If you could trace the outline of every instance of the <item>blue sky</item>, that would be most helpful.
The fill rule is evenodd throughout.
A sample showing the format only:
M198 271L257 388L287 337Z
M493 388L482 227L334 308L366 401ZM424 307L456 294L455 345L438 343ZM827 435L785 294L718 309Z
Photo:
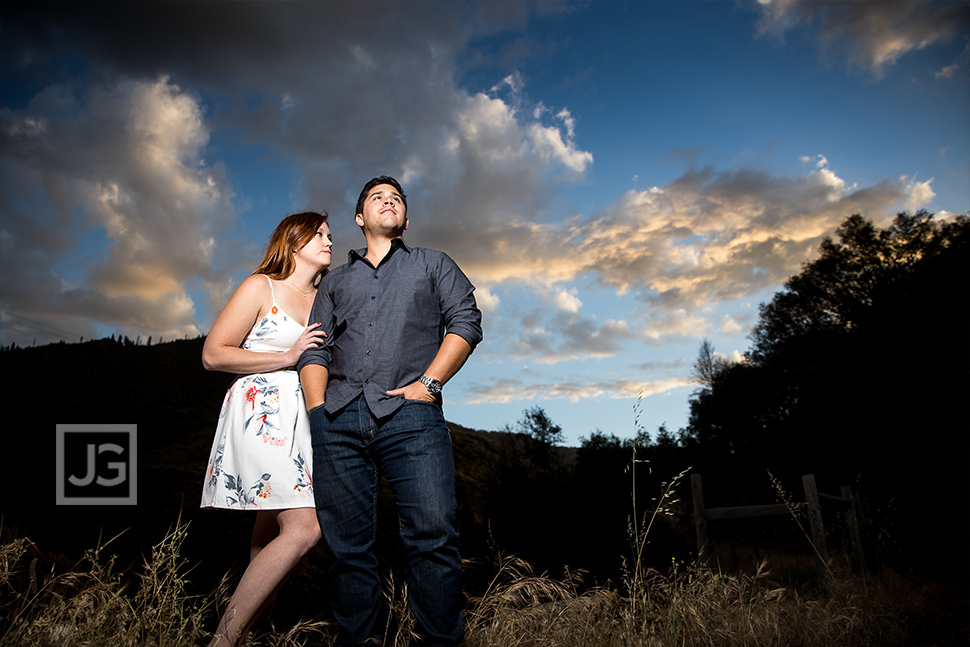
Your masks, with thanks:
M0 19L0 170L0 343L26 345L121 335L167 340L204 335L237 284L251 271L272 228L287 213L306 208L329 210L338 263L363 240L351 217L356 196L365 180L384 172L400 178L410 198L408 242L449 252L477 285L486 339L445 391L445 417L470 428L499 429L536 404L545 408L573 446L596 429L623 437L664 424L676 432L687 421L691 366L705 337L726 357L741 358L760 303L767 301L848 215L859 213L883 225L898 211L925 209L944 218L970 210L970 7L964 2L398 2L4 3Z

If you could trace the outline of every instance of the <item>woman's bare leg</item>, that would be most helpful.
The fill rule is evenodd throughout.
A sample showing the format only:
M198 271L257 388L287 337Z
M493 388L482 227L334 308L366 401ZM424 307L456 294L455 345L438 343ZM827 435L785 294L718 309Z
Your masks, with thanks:
M250 551L250 563L254 560L260 551L280 535L280 528L275 515L264 511L257 513L251 540ZM275 602L277 593L289 576L289 572L257 610L245 629L246 635L261 631L269 622Z
M239 583L209 647L232 647L238 639L248 631L252 622L300 560L319 541L320 533L314 508L298 508L278 511L262 511L258 512L251 550L251 560ZM264 540L272 534L273 524L279 530L269 542Z

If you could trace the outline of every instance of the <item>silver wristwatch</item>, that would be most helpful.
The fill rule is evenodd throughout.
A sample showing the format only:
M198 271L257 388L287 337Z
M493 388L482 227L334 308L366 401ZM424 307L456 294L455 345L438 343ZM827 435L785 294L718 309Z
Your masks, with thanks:
M440 395L443 386L441 382L425 375L422 375L419 379L420 382L426 386L431 395L436 396Z

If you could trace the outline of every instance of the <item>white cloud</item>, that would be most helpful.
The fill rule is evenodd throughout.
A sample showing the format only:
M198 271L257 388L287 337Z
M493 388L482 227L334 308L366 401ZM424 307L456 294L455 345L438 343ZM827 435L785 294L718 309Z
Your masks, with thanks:
M206 167L201 157L209 138L197 101L164 78L151 82L127 81L92 87L84 94L76 97L65 86L51 86L36 96L22 111L3 111L4 130L12 135L5 143L2 161L5 173L23 180L5 187L4 210L3 300L6 306L42 322L69 319L80 335L93 336L101 322L113 322L121 334L174 338L198 333L193 302L184 289L187 279L211 274L214 257L213 234L229 227L233 215L231 190L219 166ZM78 228L102 232L107 245L99 250L80 249L74 235ZM58 274L61 258L89 254L76 268L81 273L67 278ZM16 123L45 123L45 128L9 128ZM33 267L27 281L14 267ZM5 278L20 275L17 282Z
M551 296L551 301L555 308L562 311L572 313L578 313L582 307L582 303L576 295L578 291L576 288L570 288L556 287Z
M501 82L491 87L491 92L498 92L507 87L514 93L519 93L523 89L524 85L520 74L516 73L510 74L503 78ZM536 110L541 113L541 109L537 106ZM534 113L535 118L539 116L539 114Z
M487 288L478 287L475 292L475 296L477 304L483 315L487 315L497 311L501 303L500 298Z
M575 121L568 109L563 108L557 115L558 119L562 120L567 130L567 138L571 140L575 135Z
M487 317L488 334L491 339L502 339L501 343L478 350L479 358L490 363L527 362L537 365L549 365L615 356L634 335L627 321L613 318L602 319L595 315L584 314L573 289L559 286L550 289L544 286L517 286L503 299L501 308Z
M652 318L648 326L644 329L643 334L647 341L653 343L663 338L679 337L692 338L701 338L706 335L710 327L710 321L704 316L684 309L680 309Z
M539 158L546 162L551 160L562 164L576 173L583 173L593 161L592 153L585 151L578 150L573 142L568 139L563 139L561 131L555 127L543 126L534 123L529 129L529 138Z
M692 385L690 380L683 378L669 378L645 381L628 379L604 380L574 378L556 382L538 382L529 384L519 379L504 379L494 383L474 384L467 390L466 403L471 404L507 404L516 402L564 400L574 403L589 399L632 399L666 393L672 390Z
M877 77L883 76L886 70L906 54L948 41L961 32L967 16L965 3L954 2L932 3L919 0L897 0L889 2L817 2L813 0L777 0L759 2L757 8L760 13L759 34L781 37L789 30L799 25L818 25L817 38L823 55L844 57L848 64L869 70Z
M519 329L516 322L512 334L504 335L508 342L502 350L505 357L521 360L529 360L546 365L557 364L562 362L614 356L621 348L621 344L632 336L625 321L609 320L602 322L576 314L560 312L543 321L544 325Z
M955 77L961 68L960 64L953 64L945 67L935 73L935 78L944 78L951 79Z
M743 332L745 328L735 317L726 314L719 320L718 330L719 334L726 336L735 336Z
M908 196L905 202L905 209L909 211L915 211L928 204L932 201L936 194L931 188L932 178L924 182L917 182L914 178L911 182L905 175L899 179L906 185Z

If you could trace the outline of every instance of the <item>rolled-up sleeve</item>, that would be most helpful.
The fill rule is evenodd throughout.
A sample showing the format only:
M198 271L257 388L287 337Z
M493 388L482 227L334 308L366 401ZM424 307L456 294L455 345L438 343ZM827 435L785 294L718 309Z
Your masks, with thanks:
M474 286L451 258L442 253L436 285L446 332L460 335L473 349L483 340L482 315L474 296Z

